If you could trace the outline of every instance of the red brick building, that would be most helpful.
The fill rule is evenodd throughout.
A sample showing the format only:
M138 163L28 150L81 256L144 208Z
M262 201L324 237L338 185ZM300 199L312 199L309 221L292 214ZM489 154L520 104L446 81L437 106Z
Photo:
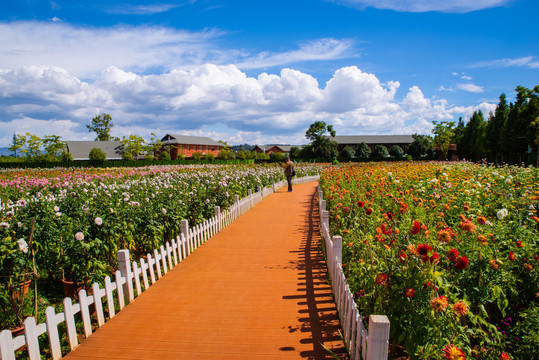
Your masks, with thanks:
M197 151L203 155L208 154L218 155L224 145L217 142L207 137L180 135L168 134L160 140L163 144L161 151L165 151L169 152L171 159L175 159L179 156L191 157Z

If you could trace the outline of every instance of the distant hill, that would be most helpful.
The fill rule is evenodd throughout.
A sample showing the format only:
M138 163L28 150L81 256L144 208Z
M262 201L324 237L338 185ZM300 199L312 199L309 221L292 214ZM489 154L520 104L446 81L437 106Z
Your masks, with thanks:
M0 147L0 156L8 156L12 155L12 153L9 149L8 147Z

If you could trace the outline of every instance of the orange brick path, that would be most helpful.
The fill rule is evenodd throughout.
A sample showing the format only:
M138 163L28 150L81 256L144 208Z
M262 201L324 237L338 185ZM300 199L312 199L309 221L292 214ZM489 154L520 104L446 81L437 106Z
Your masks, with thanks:
M332 359L321 343L343 358L347 358L338 332L340 327L330 287L326 281L325 259L318 252L320 239L318 228L316 182L294 186L294 192L288 193L285 187L265 199L198 249L82 343L79 347L67 355L67 359L228 359L232 360L271 359Z

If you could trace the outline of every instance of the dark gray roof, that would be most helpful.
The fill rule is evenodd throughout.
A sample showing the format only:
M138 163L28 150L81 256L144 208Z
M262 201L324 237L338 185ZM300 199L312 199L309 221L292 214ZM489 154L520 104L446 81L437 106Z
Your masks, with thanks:
M105 152L107 160L122 160L123 151L123 146L120 141L66 141L67 150L72 156L74 160L88 160L89 156L90 150L94 148L98 148Z
M412 135L358 135L356 136L335 136L334 139L338 144L359 144L364 141L367 144L411 144L414 140Z
M168 134L160 140L165 144L178 144L195 145L199 145L218 146L223 147L225 146L215 141L208 137L194 136Z

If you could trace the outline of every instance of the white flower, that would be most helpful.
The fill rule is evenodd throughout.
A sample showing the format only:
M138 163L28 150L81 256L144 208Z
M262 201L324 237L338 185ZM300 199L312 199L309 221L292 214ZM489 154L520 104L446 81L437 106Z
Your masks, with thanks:
M57 212L54 214L58 217L59 217L63 214L61 212Z
M58 211L60 210L58 206L54 206L53 210L56 212L60 212Z
M79 241L85 240L84 239L84 234L81 232L77 232L75 235L75 239Z
M211 202L209 201L211 200L207 199L204 201L208 204Z
M166 214L167 212L165 208L163 208L162 211L163 214Z
M0 228L2 228L9 229L10 225L6 222L0 222Z
M103 222L102 218L98 217L96 217L94 221L96 225L100 226L100 224L101 226Z
M19 248L19 250L26 254L27 252L28 254L28 246L27 242L23 239L22 238L17 241Z
M504 219L508 214L508 210L504 208L504 209L499 210L497 213L497 218L500 220Z
M22 222L18 222L17 225L20 229L23 225Z

